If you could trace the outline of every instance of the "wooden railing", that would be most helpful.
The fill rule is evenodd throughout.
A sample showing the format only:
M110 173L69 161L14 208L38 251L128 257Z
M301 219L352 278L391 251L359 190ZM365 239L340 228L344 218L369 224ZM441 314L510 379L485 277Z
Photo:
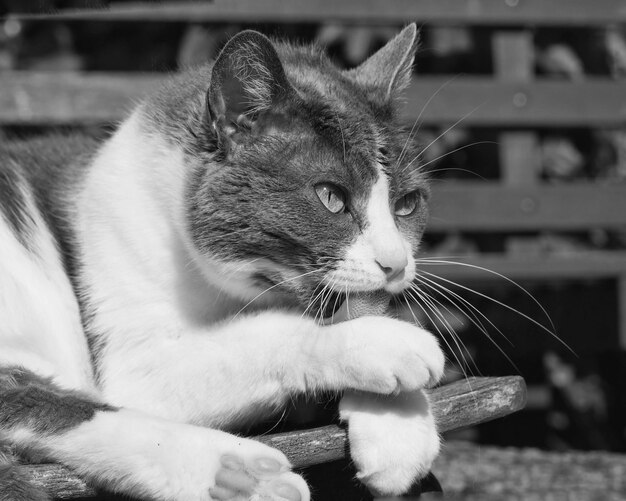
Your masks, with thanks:
M458 24L480 26L602 26L618 22L626 22L626 10L621 0L594 0L592 9L587 0L475 0L343 0L339 2L334 0L215 0L211 2L179 2L114 4L107 10L71 10L57 13L56 20L77 20L162 22L251 23L302 23L343 22L347 24L401 24L411 21L438 24ZM50 21L50 15L30 15L31 19Z

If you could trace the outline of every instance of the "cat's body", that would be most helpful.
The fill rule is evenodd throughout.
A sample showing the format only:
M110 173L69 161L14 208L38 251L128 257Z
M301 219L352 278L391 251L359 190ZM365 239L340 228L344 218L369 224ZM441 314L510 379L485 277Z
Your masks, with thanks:
M409 139L395 121L396 95L407 83L415 48L414 25L352 73L338 71L317 50L272 44L259 34L246 32L231 40L215 63L175 79L154 96L143 102L104 145L80 137L0 147L0 440L68 465L102 486L139 496L179 500L230 499L239 488L244 498L307 499L306 486L279 452L218 430L235 430L279 410L294 394L357 389L344 398L341 411L350 428L352 454L362 480L385 495L400 492L428 468L438 449L438 438L422 387L440 378L444 359L434 338L424 330L386 317L365 317L323 327L313 316L344 293L383 289L397 294L414 276L414 258L425 221L426 180L403 153ZM258 474L258 461L268 466L265 476Z

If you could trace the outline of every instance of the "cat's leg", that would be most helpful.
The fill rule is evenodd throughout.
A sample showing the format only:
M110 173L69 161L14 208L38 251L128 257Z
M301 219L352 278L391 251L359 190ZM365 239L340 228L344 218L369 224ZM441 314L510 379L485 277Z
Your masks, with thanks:
M428 472L439 451L440 442L435 423L426 394L422 390L391 395L377 395L369 393L350 392L345 394L340 403L340 419L348 423L350 454L357 470L357 476L375 495L392 496L406 493L417 480L424 477Z
M223 323L210 332L161 337L154 334L145 336L145 342L132 345L124 340L125 355L101 360L100 371L104 391L108 401L179 421L207 424L218 427L229 426L259 417L262 412L279 409L293 394L352 389L384 394L418 390L437 381L443 373L444 357L435 338L429 333L408 323L384 317L364 317L328 326L319 326L314 321L295 314L279 312L266 312ZM115 338L107 342L108 354L115 353Z
M60 388L49 381L22 369L0 368L0 437L14 444L19 450L65 464L96 485L137 497L172 501L247 500L268 499L272 500L309 501L309 493L303 480L291 472L289 462L282 453L263 444L219 431L161 420L139 412L116 408L98 401L85 394Z

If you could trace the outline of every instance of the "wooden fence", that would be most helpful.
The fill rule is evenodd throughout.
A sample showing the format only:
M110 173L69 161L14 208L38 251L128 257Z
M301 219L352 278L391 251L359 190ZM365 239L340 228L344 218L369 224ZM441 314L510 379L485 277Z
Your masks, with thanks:
M430 228L434 232L457 231L493 232L589 230L593 228L618 229L626 228L626 184L602 185L594 181L544 187L539 179L539 127L574 127L617 128L626 125L626 84L599 76L575 82L535 78L533 31L538 26L603 29L616 23L626 23L626 3L615 0L548 0L289 0L218 0L211 2L181 2L114 4L108 10L71 10L49 15L20 16L23 22L113 22L266 23L297 23L342 22L348 24L402 25L411 21L433 25L479 26L490 29L494 75L479 77L415 77L404 112L408 122L419 116L422 123L446 128L463 118L463 126L499 128L500 181L493 183L444 183L435 190ZM133 103L158 85L163 75L155 74L52 73L4 72L0 74L0 125L40 125L97 124L117 121L125 115ZM618 281L619 334L621 345L626 348L626 252L585 251L565 257L551 256L480 255L471 261L513 278L537 280L607 278ZM444 266L437 269L446 277L458 280L488 279L472 268ZM437 98L425 103L437 92Z

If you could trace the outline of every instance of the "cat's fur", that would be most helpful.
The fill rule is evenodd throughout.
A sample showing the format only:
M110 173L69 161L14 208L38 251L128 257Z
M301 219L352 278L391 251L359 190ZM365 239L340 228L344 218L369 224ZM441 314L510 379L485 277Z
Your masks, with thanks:
M256 32L243 32L228 42L215 63L174 78L155 95L143 101L102 146L82 137L58 137L0 146L0 437L22 452L64 463L98 485L142 498L188 501L229 498L218 487L224 456L237 457L248 466L260 458L272 458L281 465L270 481L258 481L246 497L279 499L273 481L291 485L307 500L307 489L280 452L220 430L235 430L279 409L295 394L349 390L341 404L341 418L348 422L352 456L361 478L372 490L384 494L400 494L427 471L440 445L423 387L441 378L444 359L436 341L427 331L389 317L364 317L324 327L314 319L331 290L340 293L383 289L396 294L408 286L415 274L414 260L426 219L427 183L415 163L412 142L397 120L401 91L408 85L418 35L412 24L361 66L351 71L339 71L318 49L271 42ZM328 182L344 187L347 211L332 214L316 194L316 185ZM418 208L407 216L394 215L394 203L409 192L417 193ZM10 484L0 465L0 490Z

